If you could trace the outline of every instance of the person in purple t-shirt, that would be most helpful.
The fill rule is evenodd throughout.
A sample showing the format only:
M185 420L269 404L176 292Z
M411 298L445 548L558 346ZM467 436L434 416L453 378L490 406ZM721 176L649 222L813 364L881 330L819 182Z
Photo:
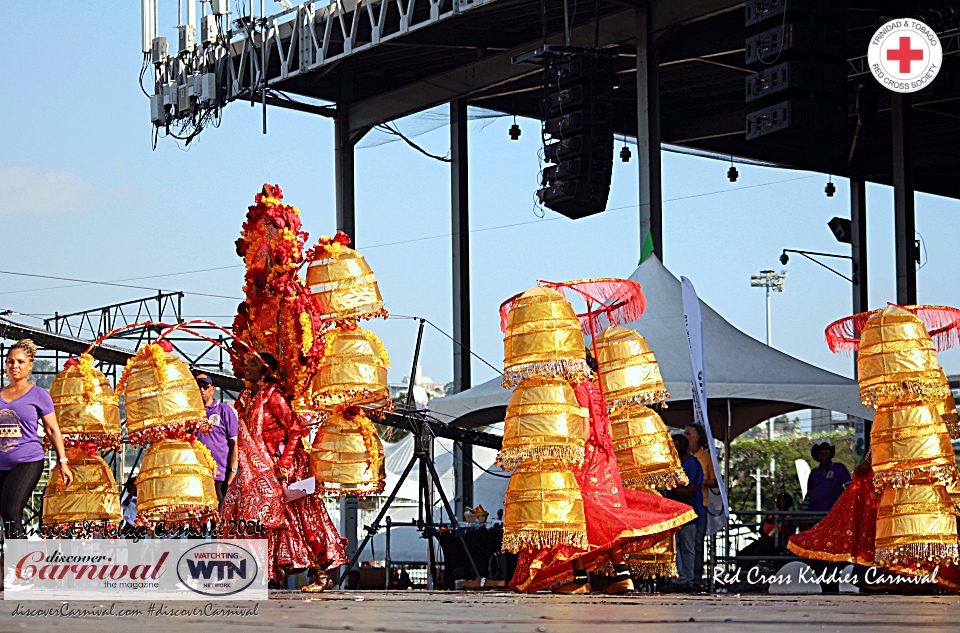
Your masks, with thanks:
M851 481L851 476L844 464L832 462L836 450L834 446L826 442L816 445L812 445L811 452L812 457L819 462L818 466L811 471L808 478L807 495L804 505L807 510L814 512L829 512L846 487Z
M45 452L38 436L39 422L43 423L45 436L53 446L59 460L61 476L65 484L69 486L75 477L69 467L52 400L48 391L34 385L29 381L37 348L31 339L23 339L15 343L8 352L5 362L8 384L0 390L0 513L6 538L25 538L23 511L41 476L44 466Z
M238 429L238 420L235 412L230 406L214 399L215 390L209 375L201 373L195 377L201 392L208 420L213 424L208 434L198 434L197 438L209 449L217 465L218 472L215 478L217 495L221 507L228 486L235 477L238 469L238 456L236 448Z

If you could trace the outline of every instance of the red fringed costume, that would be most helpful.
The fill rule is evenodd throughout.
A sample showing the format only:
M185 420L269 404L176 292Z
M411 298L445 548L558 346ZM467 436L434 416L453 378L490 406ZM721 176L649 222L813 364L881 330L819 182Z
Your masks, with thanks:
M607 549L619 544L624 553L642 550L662 539L666 533L673 534L681 525L697 518L690 506L654 495L630 490L623 486L612 443L606 405L599 387L590 380L575 385L574 390L579 404L590 411L590 437L586 440L584 465L574 472L583 497L589 550L585 551L568 545L561 545L539 550L522 550L510 586L515 591L533 592L573 579L571 560L583 559L589 572L609 564Z
M287 503L284 495L284 486L278 481L276 468L284 468L289 474L289 481L293 482L308 478L308 457L300 440L308 433L291 409L279 385L268 381L255 395L246 389L236 401L240 424L238 428L239 472L231 484L224 499L223 516L225 521L259 521L264 525L269 547L269 580L281 580L281 571L300 570L315 566L324 569L348 563L342 540L325 509L321 496L311 495ZM262 538L255 534L250 538Z
M874 562L877 514L881 494L875 489L872 470L862 477L855 473L852 482L844 491L828 514L810 529L790 537L787 547L793 553L805 558L835 562L847 562L870 567L877 566ZM953 589L960 589L960 566L942 566L937 569L936 580L938 585ZM913 569L913 572L922 571L924 576L929 576L934 571L934 565L930 563ZM911 575L911 568L904 566L893 566L889 570Z

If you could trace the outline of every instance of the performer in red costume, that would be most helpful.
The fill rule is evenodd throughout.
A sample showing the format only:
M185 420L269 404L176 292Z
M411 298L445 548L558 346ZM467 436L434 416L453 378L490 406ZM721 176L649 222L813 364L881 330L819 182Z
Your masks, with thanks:
M571 581L553 589L557 593L591 593L588 572L610 564L613 568L615 581L603 591L609 594L625 593L634 589L623 554L647 548L687 522L697 518L690 506L654 495L630 490L623 486L613 447L606 402L596 382L588 380L573 385L578 404L589 410L589 436L586 441L583 467L573 471L582 493L589 546L587 551L568 545L559 545L539 550L527 549L520 552L515 574L509 586L516 591L534 592L565 581ZM587 363L596 371L596 362L588 350Z
M308 458L300 439L308 433L293 412L281 386L272 376L277 368L277 360L270 353L262 352L258 356L252 355L246 365L244 377L250 387L242 392L237 400L239 469L224 498L223 517L226 522L257 520L264 526L269 548L268 573L269 580L280 581L284 572L297 572L311 567L315 570L316 582L305 587L303 591L321 591L332 586L324 570L347 563L344 544L319 497L310 495L288 503L283 492L287 484L308 477Z

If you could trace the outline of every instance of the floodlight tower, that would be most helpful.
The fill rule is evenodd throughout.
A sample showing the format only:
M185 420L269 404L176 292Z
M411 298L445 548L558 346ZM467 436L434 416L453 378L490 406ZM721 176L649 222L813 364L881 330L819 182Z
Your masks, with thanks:
M771 291L778 292L783 292L783 286L787 271L783 269L780 273L776 273L772 270L763 270L758 274L751 275L751 287L761 287L766 289L766 344L772 347L771 326ZM773 420L769 418L767 426L768 439L773 439Z

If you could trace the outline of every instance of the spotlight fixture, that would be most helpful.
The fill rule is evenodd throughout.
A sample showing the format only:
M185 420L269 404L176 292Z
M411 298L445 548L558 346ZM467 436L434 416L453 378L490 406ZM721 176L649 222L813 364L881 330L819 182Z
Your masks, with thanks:
M730 182L736 182L738 178L738 170L732 163L727 172L727 176Z
M512 141L516 141L520 139L521 133L521 129L515 121L509 129L509 135Z
M832 175L828 180L824 190L827 197L833 197L836 192L836 188L832 180Z
M624 145L621 150L619 154L621 161L625 163L630 161L631 156L631 152L628 146Z

